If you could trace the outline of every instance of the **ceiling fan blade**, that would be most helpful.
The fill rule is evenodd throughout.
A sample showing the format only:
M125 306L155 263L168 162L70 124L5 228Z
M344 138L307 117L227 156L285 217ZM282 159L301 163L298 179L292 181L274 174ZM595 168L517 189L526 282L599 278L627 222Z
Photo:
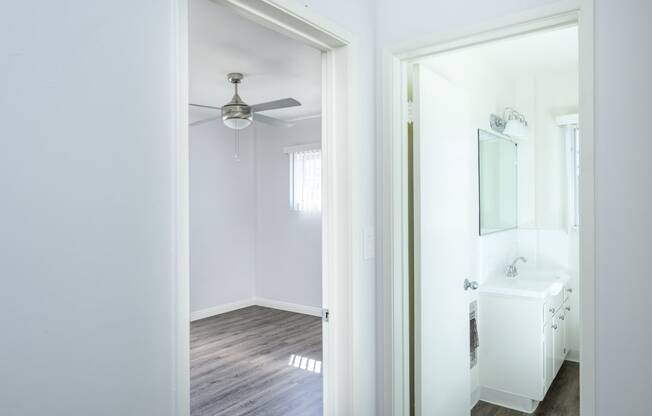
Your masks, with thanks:
M293 123L278 119L266 116L254 112L253 116L253 120L267 124L272 126L284 128L292 127Z
M221 118L221 116L216 116L212 117L200 120L190 123L189 124L190 127L204 124L217 120Z
M210 106L206 105L196 104L190 103L189 106L203 108L205 108L217 110L221 110L221 107Z
M292 98L283 99L262 103L257 104L250 106L252 111L255 112L284 108L299 106L302 104L300 102Z

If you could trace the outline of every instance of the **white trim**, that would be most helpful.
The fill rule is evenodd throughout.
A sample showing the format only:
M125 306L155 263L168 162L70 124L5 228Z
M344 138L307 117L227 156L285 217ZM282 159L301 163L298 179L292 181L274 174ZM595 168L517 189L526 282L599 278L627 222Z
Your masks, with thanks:
M176 69L175 92L175 118L176 141L170 150L173 163L173 215L172 219L175 244L172 250L175 269L174 285L175 291L170 295L174 301L176 311L175 340L175 371L176 377L174 388L175 415L180 416L190 416L190 410L190 297L190 250L189 235L190 231L189 214L189 176L188 83L188 0L177 0L174 16L175 32L173 42L175 49L172 55L172 67Z
M566 361L568 361L576 363L580 363L580 354L578 350L574 350L573 349L569 350L566 357Z
M595 87L594 80L595 67L594 44L595 40L594 23L594 0L582 0L579 18L579 81L580 98L579 112L582 129L580 136L580 225L579 229L580 249L580 341L580 353L582 364L580 368L580 412L582 416L597 416L596 402L596 320L595 239L595 207L594 184L595 179L594 164L595 127L594 120L595 103L594 96Z
M349 112L359 95L357 83L353 82L358 73L356 42L351 34L293 0L212 0L227 5L258 23L289 35L324 52L322 56L322 229L322 303L330 312L330 321L323 325L324 416L348 415L354 413L358 379L352 369L353 364L368 362L352 358L366 352L358 350L353 332L354 308L352 301L355 281L354 274L362 260L353 253L359 242L360 219L355 213L358 201L351 184L357 171L354 167L360 163L358 158L352 156L356 134L359 130L361 121ZM174 150L178 159L176 169L177 189L175 202L178 212L173 220L178 231L174 258L177 263L177 296L177 331L176 336L177 358L177 416L189 415L189 331L188 202L188 147L187 114L188 0L176 0L179 12L176 16L178 53L176 57L177 77L177 145Z
M318 307L304 305L275 300L267 298L252 297L248 299L232 302L227 304L219 305L195 311L190 314L190 322L194 322L203 319L229 312L252 306L259 306L308 315L320 317L322 312L322 308Z
M572 114L557 116L555 119L558 126L574 125L578 125L579 115L576 113Z
M406 168L406 126L404 113L407 101L404 89L407 63L425 56L551 28L579 24L580 107L583 129L581 137L581 167L583 180L581 186L581 206L582 228L580 237L581 277L581 349L582 353L581 380L581 412L583 416L595 416L595 255L594 232L594 125L593 113L594 109L594 57L593 0L561 2L533 9L472 27L420 41L383 49L381 55L379 95L382 99L378 124L383 140L382 150L381 183L378 187L382 203L379 216L382 221L382 282L384 303L381 320L384 324L382 328L384 377L382 395L388 414L400 416L409 414L409 370L406 357L409 345L408 316L406 307L408 276L407 270L406 203L408 194Z
M297 304L265 298L260 298L256 297L253 301L255 305L291 312L320 317L322 312L322 308L318 307Z
M330 50L348 45L353 36L330 21L323 18L309 9L303 7L296 2L285 0L212 0L232 6L235 10L262 25L283 33L316 48L326 52Z
M506 392L486 387L480 387L480 400L499 406L530 414L534 412L540 403L539 401L516 395Z
M287 146L283 148L283 153L288 154L298 152L314 150L320 150L321 148L321 143L319 142L314 142L316 143L312 143L297 145Z
M190 321L192 322L214 316L225 313L252 306L257 304L255 298L252 298L233 302L226 304L211 307L192 312L190 315Z

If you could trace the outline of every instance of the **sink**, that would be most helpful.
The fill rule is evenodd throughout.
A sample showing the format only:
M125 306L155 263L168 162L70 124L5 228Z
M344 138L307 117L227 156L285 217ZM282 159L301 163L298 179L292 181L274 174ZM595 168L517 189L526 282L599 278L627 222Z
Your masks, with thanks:
M555 296L559 294L567 283L569 279L568 274L562 271L528 270L522 270L516 278L510 278L503 276L496 276L489 279L480 286L479 291L482 293L488 293L542 299L551 296Z

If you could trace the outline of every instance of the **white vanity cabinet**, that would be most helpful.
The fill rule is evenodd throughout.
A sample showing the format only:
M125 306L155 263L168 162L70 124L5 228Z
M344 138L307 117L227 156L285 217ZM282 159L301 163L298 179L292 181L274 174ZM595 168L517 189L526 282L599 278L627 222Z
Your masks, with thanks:
M564 296L563 300L545 304L547 311L544 321L543 334L544 364L544 388L543 397L551 384L562 365L568 353L567 338L567 322L570 305L568 296L570 289L565 287L563 291Z
M566 333L570 291L563 282L551 287L543 283L535 282L512 283L509 290L499 290L491 285L480 292L479 302L480 362L479 368L482 399L522 411L532 411L544 397L565 359L568 351Z

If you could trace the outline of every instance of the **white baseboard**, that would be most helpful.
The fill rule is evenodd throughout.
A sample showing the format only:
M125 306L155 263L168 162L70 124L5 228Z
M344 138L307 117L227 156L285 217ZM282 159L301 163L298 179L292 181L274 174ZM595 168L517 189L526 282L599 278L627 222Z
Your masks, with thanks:
M477 404L480 400L481 396L481 388L482 387L478 386L471 393L471 403L470 408L473 409Z
M539 403L538 401L497 390L485 387L481 387L481 391L480 400L496 405L527 413L529 414L535 411Z
M322 312L321 308L284 302L265 298L251 298L245 300L233 302L228 304L212 307L196 311L191 313L190 318L191 322L240 309L247 307L256 305L275 309L298 313L320 317Z
M248 299L234 302L228 304L220 305L196 311L191 312L190 318L191 322L221 314L243 308L255 305L255 298Z
M322 310L320 307L316 307L296 304L285 302L264 298L255 298L255 304L259 306L282 310L292 312L315 316L321 316Z
M566 357L566 360L569 361L579 363L580 361L580 355L579 351L570 349Z

